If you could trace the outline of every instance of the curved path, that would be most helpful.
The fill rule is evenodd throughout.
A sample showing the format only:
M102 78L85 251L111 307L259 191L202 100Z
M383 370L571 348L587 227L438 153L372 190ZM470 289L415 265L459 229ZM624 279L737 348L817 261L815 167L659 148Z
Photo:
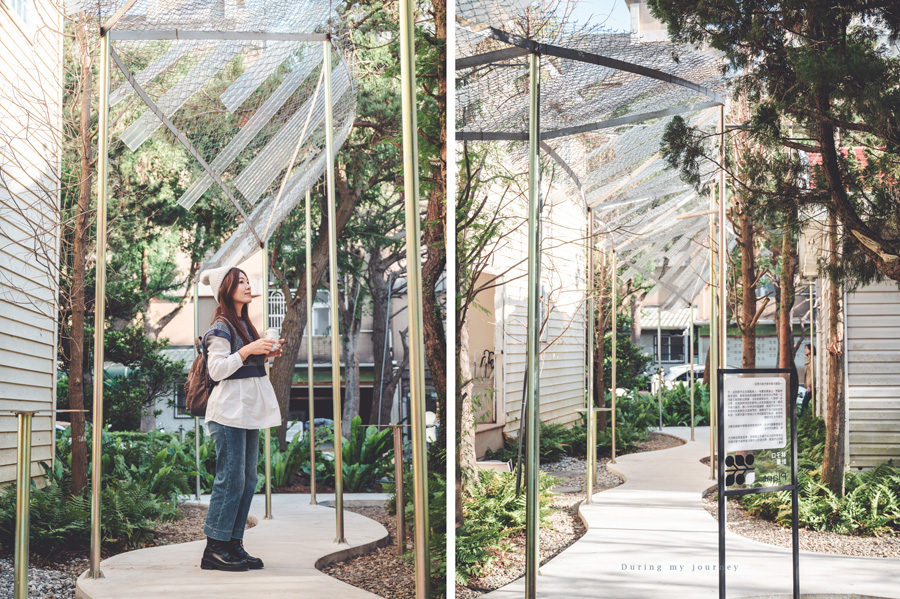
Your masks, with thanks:
M701 505L701 493L715 483L709 479L709 468L698 461L709 454L709 428L695 428L695 441L672 449L623 456L607 467L626 478L625 484L593 495L593 505L581 505L580 512L588 528L586 535L542 567L538 582L538 597L576 599L655 599L674 598L695 599L718 598L718 524ZM801 594L821 597L853 596L900 598L900 559L850 557L800 551ZM727 595L730 599L764 596L791 597L791 550L762 544L728 532L726 537ZM521 599L524 595L524 579L520 579L484 596L488 599ZM664 432L689 440L688 428L665 428Z
M309 506L309 495L273 494L273 520L264 520L264 495L254 496L250 515L258 520L257 525L245 532L245 545L251 553L263 559L266 567L261 570L235 573L201 570L199 566L205 541L155 547L122 553L101 562L102 579L88 579L85 572L76 581L76 598L81 599L207 599L282 599L306 597L337 597L349 599L381 599L375 595L332 578L316 569L316 563L325 565L365 553L373 547L387 542L388 533L381 524L345 509L344 525L348 544L335 544L335 514L332 508L321 505ZM381 504L387 496L369 494L345 495L345 503L377 500ZM333 495L319 494L319 502L333 501Z

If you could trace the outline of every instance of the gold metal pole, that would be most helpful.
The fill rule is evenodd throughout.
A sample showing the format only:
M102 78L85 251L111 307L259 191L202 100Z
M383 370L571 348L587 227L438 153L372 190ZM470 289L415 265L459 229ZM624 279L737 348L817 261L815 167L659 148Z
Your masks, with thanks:
M30 553L29 548L31 464L32 442L32 418L35 412L31 411L15 411L18 423L16 508L15 542L14 553L14 599L28 599L28 570Z
M271 484L272 480L271 471L272 462L271 449L271 429L267 426L264 430L264 441L265 513L264 520L273 520L272 507L272 489ZM269 327L269 295L268 280L269 264L268 241L262 246L262 279L261 284L262 310L263 335ZM265 362L266 375L270 375L270 366L268 358Z
M721 338L719 356L719 368L727 368L728 351L727 340L728 329L727 308L727 285L726 274L727 254L725 210L726 206L725 183L725 171L724 167L725 161L724 104L719 108L719 129L720 135L719 158L721 166L719 170L719 228L718 232L719 240L719 304L720 334Z
M427 476L427 454L425 416L424 347L422 316L422 284L418 162L416 80L415 74L414 17L415 3L411 0L400 0L400 11L401 113L406 237L410 354L410 415L412 451L416 599L425 599L429 596L430 577Z
M340 334L338 312L336 205L334 157L332 95L331 41L323 41L326 96L325 100L326 122L325 126L327 167L326 171L329 248L329 275L332 383L335 483L336 533L335 543L346 543L343 518L342 427L340 356Z
M310 505L317 505L316 490L315 432L314 399L313 337L312 307L313 303L312 291L311 226L311 209L310 190L307 189L305 199L305 241L306 275L307 351L308 399L309 440L310 450Z
M715 480L716 458L716 435L718 387L716 370L718 363L718 341L716 329L717 317L717 305L715 269L716 261L715 245L716 241L715 228L715 206L714 189L711 185L710 190L709 239L710 250L709 259L710 313L709 336L709 359L710 371L708 375L710 395L710 479Z
M612 326L611 369L611 411L612 415L611 442L611 463L616 463L616 411L617 389L617 315L618 311L617 306L617 254L613 241L611 273L612 271L612 300L611 304Z
M100 501L103 417L105 302L106 284L107 204L108 187L109 119L110 53L110 41L108 33L101 31L100 48L100 79L98 141L98 177L96 267L95 317L93 390L92 455L92 468L91 547L89 576L95 579L103 577L100 567L101 533L101 508Z
M693 352L694 344L694 307L692 302L689 306L690 314L689 343L690 378L691 419L690 423L691 431L691 442L695 441L695 427L694 423L695 417L695 399L694 376L694 356Z
M405 551L405 530L404 497L403 465L402 460L402 427L399 425L391 425L393 437L395 475L395 490L396 500L395 505L397 525L397 555L402 555Z
M526 392L526 425L525 429L526 459L525 485L526 489L526 550L525 599L536 599L536 585L539 562L539 376L538 344L540 332L539 312L540 288L539 268L540 168L539 158L540 56L533 52L529 57L529 127L528 246L526 366L527 379Z
M661 356L662 347L661 334L661 316L662 306L658 306L657 347L658 357L657 369L658 383L657 392L659 419L659 430L662 431L662 410L661 399L663 383L663 372Z
M588 353L586 413L587 417L587 425L586 488L585 504L592 504L593 486L595 477L596 441L595 433L596 429L594 425L596 414L594 410L594 379L595 357L594 341L595 331L594 296L595 289L594 280L594 216L592 208L588 208L588 274L587 281L588 285L587 308L588 312L587 331L587 343Z
M196 484L195 489L196 491L195 498L199 501L201 493L200 458L199 454L200 450L200 430L199 417L194 417L195 450ZM193 309L194 331L194 338L195 342L200 337L199 328L199 281L195 280L193 286Z

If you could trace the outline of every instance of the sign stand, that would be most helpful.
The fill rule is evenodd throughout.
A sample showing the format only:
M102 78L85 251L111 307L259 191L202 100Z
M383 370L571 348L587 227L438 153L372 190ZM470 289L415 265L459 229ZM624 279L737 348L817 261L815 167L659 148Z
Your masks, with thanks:
M792 547L793 599L800 599L799 580L798 461L796 397L787 399L788 390L795 387L796 372L789 369L718 369L717 425L719 433L717 441L719 556L719 599L726 599L726 558L725 554L726 502L728 497L790 490L792 495ZM773 423L783 421L784 415L778 411L777 400L790 412L791 484L729 489L729 485L744 483L754 468L754 455L726 456L726 437L733 452L784 447L785 442L783 438L784 426L774 428ZM734 418L742 421L740 433L731 433L725 428L726 396ZM791 385L786 385L783 377L740 377L729 379L731 383L739 380L741 384L732 384L726 389L726 375L788 375Z

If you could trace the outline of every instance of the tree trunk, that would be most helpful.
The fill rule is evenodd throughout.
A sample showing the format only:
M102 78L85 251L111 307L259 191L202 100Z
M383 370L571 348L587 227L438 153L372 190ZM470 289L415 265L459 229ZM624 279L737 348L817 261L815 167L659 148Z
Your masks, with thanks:
M372 400L373 404L368 424L377 425L390 425L396 388L408 363L408 357L404 351L402 363L395 369L393 364L395 353L388 338L392 334L390 308L393 280L389 283L384 277L387 266L381 258L382 248L374 247L369 249L368 276L367 283L372 299L374 373Z
M711 345L713 341L712 337L710 337L710 348L708 348L707 354L705 360L705 366L703 375L702 384L708 386L710 385L711 369ZM711 401L716 401L714 397Z
M295 295L286 304L286 311L281 330L281 336L285 341L283 348L283 356L275 359L270 374L270 379L276 394L283 422L276 431L276 437L282 450L286 447L286 436L287 424L285 420L288 414L291 387L295 366L308 316L306 312L306 286L298 283ZM336 169L335 178L339 201L336 210L336 236L340 237L359 200L359 196L350 189L346 178L345 167L341 165ZM312 289L317 290L328 261L328 228L327 215L323 212L312 253ZM305 269L299 272L298 280L304 282L306 275Z
M343 436L349 439L352 420L359 414L360 406L359 375L359 363L358 348L361 329L361 319L358 315L360 311L355 309L355 302L348 305L352 311L345 321L350 320L347 333L343 335L344 341L343 349L345 369L345 388L344 403L342 415L342 430Z
M92 65L88 34L82 21L78 21L75 26L80 47L81 107L79 130L79 148L81 177L78 195L73 246L73 275L71 293L71 319L68 400L70 409L75 410L71 413L72 465L71 493L78 494L87 485L87 451L85 433L85 413L77 410L84 410L84 387L85 355L84 346L86 305L85 292L87 237L90 226L88 219L91 201L92 179L92 144L91 121ZM94 384L102 384L101 380Z
M791 369L795 374L794 378L796 382L796 366L794 356L791 314L795 303L795 266L796 251L791 233L786 231L782 237L780 281L777 318L778 358L778 367ZM799 381L790 390L791 397L797 397Z
M757 311L755 253L753 224L746 210L739 207L739 240L741 260L741 279L742 295L741 316L742 350L742 368L751 369L756 368L756 315Z
M630 312L632 323L631 342L635 345L639 345L642 332L642 328L641 311L646 292L640 294L640 298L636 293L631 295L629 301ZM633 283L632 280L629 280L628 287L632 287Z
M473 380L469 344L468 317L460 329L460 335L458 340L459 356L457 365L458 377L461 387L458 392L456 412L457 412L458 454L457 484L460 491L470 488L477 483L477 472L475 442L476 434L476 428L473 391ZM457 519L461 522L460 513Z
M827 388L826 435L822 473L824 484L839 497L844 495L845 446L845 403L843 379L843 340L839 282L831 281L827 288L826 299L828 307ZM832 214L830 221L829 241L831 266L836 268L840 259L838 252L837 218Z
M437 397L436 416L440 422L434 447L447 448L446 427L447 418L446 409L447 374L446 369L446 335L443 312L437 297L437 287L441 278L445 276L446 259L447 209L446 200L447 156L446 121L447 117L446 100L447 93L445 56L447 32L447 13L445 0L437 0L432 3L435 47L439 55L435 64L439 65L438 72L433 74L437 81L437 92L434 97L437 105L439 125L436 132L439 160L431 165L432 192L429 197L422 237L427 252L422 274L423 286L422 290L424 351ZM445 467L445 456L443 451L431 451L429 457L429 469L440 470ZM414 338L410 343L418 343ZM446 301L455 301L454 297Z

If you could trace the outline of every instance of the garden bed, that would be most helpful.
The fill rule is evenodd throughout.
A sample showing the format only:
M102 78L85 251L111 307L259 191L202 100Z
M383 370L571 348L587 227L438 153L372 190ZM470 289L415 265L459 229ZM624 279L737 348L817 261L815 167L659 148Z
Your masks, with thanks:
M831 532L810 530L801 527L799 531L800 550L807 551L851 556L892 558L900 560L900 536L863 536L839 534ZM788 548L792 546L791 529L783 527L770 521L751 516L737 500L731 499L727 503L727 529L734 533L757 542ZM714 518L718 519L718 503L714 493L703 498L703 506Z
M376 549L370 553L328 566L321 571L332 577L354 586L388 599L412 599L415 595L415 574L413 562L397 555L397 523L396 516L383 507L357 507L345 506L345 510L354 512L381 523L389 533L388 545ZM412 550L412 531L407 524L405 535L407 553Z
M42 561L32 559L29 571L29 599L75 599L75 579L90 567L89 556L89 547L81 550L64 550L55 552ZM158 524L154 536L146 547L174 544L206 539L203 528L207 510L207 506L188 503L180 504L181 519L171 522ZM0 597L12 597L14 588L13 573L14 566L11 552L0 549ZM101 553L101 560L134 549L105 547ZM250 520L246 528L250 528L255 525ZM198 552L198 563L201 556Z
M541 470L560 481L553 489L556 494L550 506L556 510L550 517L549 526L540 530L541 565L548 562L573 544L587 532L578 512L579 507L585 498L586 460L582 458L564 457L559 461L542 465ZM502 549L496 550L494 566L487 576L470 579L468 586L456 585L456 599L473 599L506 585L523 576L525 571L525 531L518 531L503 540ZM632 453L661 450L683 445L684 441L666 434L650 433L648 440L637 444ZM606 469L609 458L599 458L594 492L599 492L622 484L622 479Z

